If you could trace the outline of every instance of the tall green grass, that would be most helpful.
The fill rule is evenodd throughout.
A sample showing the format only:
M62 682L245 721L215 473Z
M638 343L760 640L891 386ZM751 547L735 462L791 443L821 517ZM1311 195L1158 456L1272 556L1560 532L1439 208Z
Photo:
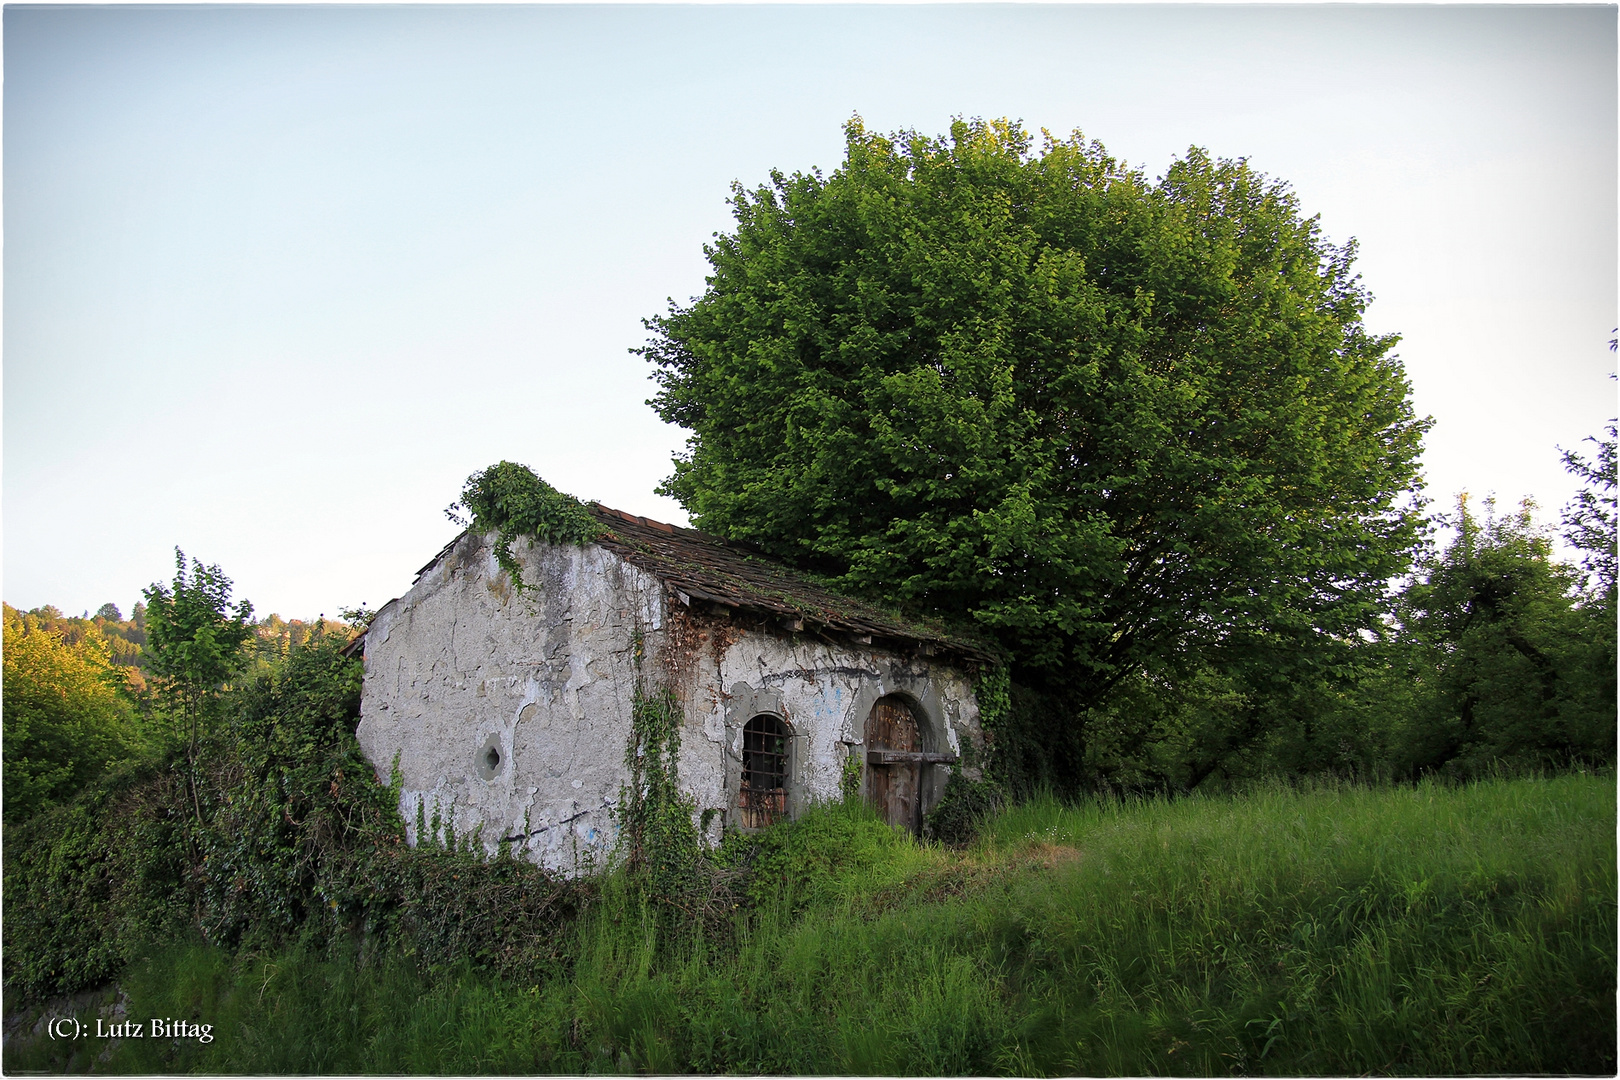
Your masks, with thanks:
M579 959L569 975L503 983L464 967L422 971L401 957L361 967L347 954L235 957L195 944L156 952L127 972L131 1018L192 1017L215 1024L212 1044L124 1039L96 1069L124 1072L709 1072L1007 1074L1614 1072L1615 1064L1615 786L1612 778L1576 775L1455 787L1271 789L1240 797L1063 806L1043 800L1002 813L974 849L961 853L914 844L853 807L826 807L766 836L754 856L754 901L719 938L669 933L624 880L611 880L580 926ZM6 1068L64 1067L66 1059L7 1047Z
M1048 802L1016 808L992 824L989 844L1009 849L1031 842L1071 846L1078 856L1049 886L1023 882L1005 912L977 925L976 933L1001 942L1009 994L1030 1004L1019 1041L1042 1072L1065 1063L1082 1072L1247 1071L1291 1073L1613 1071L1615 1058L1615 788L1610 778L1568 777L1390 789L1327 787L1303 794L1277 788L1241 798L1063 808Z

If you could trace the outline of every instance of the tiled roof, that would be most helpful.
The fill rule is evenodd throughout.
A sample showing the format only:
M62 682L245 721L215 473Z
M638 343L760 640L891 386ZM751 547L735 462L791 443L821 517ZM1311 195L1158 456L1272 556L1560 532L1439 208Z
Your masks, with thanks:
M749 545L596 505L592 509L608 530L596 542L664 581L683 603L698 600L737 610L776 617L789 627L836 632L860 638L881 639L921 645L979 662L993 661L992 648L929 621L901 616L832 592Z
M832 592L749 545L593 504L591 509L605 529L595 542L665 582L678 602L689 604L696 601L775 619L783 630L840 634L877 643L889 642L953 655L971 662L988 663L997 660L993 647L928 620L902 616ZM463 532L417 572L418 581L455 547ZM363 633L349 647L358 649Z

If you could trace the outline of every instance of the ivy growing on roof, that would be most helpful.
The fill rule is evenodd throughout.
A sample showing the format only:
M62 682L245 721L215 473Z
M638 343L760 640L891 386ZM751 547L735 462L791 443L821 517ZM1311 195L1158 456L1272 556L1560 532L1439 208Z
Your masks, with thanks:
M524 465L503 461L468 477L459 500L445 510L451 521L479 532L499 532L496 554L498 565L507 572L519 593L525 589L519 565L510 545L521 536L548 543L582 545L595 539L604 531L587 504L554 488Z

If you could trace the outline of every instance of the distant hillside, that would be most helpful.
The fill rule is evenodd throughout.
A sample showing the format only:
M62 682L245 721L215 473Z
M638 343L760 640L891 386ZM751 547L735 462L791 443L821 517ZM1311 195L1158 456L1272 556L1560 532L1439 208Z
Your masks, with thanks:
M147 658L146 608L142 602L136 604L130 618L126 619L116 604L106 603L93 614L87 612L77 617L66 615L52 604L17 613L29 624L60 634L65 644L76 645L88 637L99 637L107 643L111 663L131 669L131 684L138 690L144 687ZM320 632L352 635L356 628L334 618L284 619L278 614L272 613L255 623L254 657L247 673L256 674Z

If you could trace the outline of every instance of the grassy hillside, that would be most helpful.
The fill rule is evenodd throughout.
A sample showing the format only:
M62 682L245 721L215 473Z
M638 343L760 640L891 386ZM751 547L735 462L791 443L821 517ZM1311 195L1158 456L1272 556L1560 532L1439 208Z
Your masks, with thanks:
M854 807L828 807L763 836L749 857L753 903L717 935L670 935L622 882L610 880L580 925L574 970L547 979L500 981L465 967L419 969L410 956L358 964L349 952L234 956L200 945L153 950L126 974L129 1018L187 1018L213 1025L213 1042L131 1039L7 1045L6 1070L333 1072L733 1072L936 1074L1364 1073L1611 1072L1615 1071L1616 785L1610 776L1568 775L1447 787L1276 789L1241 797L1064 806L1039 802L1003 813L969 852L917 846Z

